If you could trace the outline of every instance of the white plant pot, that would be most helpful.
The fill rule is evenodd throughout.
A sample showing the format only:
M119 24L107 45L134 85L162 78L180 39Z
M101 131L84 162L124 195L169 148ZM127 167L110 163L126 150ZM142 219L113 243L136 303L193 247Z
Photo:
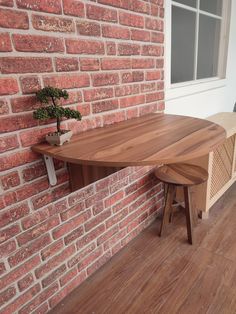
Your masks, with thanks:
M46 141L51 145L61 146L62 145L66 142L69 142L71 137L73 133L73 132L69 130L65 132L67 133L60 134L62 135L51 133L53 134L50 134L46 135Z

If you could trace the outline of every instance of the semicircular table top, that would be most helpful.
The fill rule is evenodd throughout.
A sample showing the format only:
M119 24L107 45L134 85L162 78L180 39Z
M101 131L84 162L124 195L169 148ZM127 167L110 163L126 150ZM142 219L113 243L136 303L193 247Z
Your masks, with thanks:
M184 116L159 113L155 113L133 119L124 121L111 125L87 131L73 136L70 142L62 146L51 146L47 143L43 143L33 146L33 151L71 163L77 164L98 166L117 167L135 166L165 164L187 161L204 155L212 151L225 140L226 136L225 129L218 125L207 120Z

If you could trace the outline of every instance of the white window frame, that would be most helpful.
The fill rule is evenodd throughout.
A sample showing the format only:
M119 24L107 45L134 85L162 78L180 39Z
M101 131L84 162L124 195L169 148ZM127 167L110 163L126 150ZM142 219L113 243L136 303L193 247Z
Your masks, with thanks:
M200 79L184 82L171 84L171 26L172 18L171 14L172 10L171 9L173 0L165 0L165 86L166 100L169 100L210 90L223 87L226 85L226 70L228 50L229 34L230 21L231 5L231 0L223 0L222 17L221 16L222 24L220 38L220 43L218 71L218 76L204 79ZM196 7L195 9L180 3L175 2L176 6L189 9L196 12ZM215 17L216 15L209 13L208 15L204 10L204 14ZM200 2L199 0L198 0L198 7ZM198 26L198 20L197 23Z

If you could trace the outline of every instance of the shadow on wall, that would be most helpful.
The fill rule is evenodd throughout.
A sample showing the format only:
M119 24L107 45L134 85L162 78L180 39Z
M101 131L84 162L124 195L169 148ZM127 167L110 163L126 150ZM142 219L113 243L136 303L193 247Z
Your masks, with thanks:
M233 112L236 112L236 102L234 106Z

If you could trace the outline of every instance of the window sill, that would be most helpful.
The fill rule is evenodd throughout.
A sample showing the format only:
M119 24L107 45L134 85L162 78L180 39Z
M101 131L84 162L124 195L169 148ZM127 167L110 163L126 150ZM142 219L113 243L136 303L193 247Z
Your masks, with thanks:
M217 77L217 79L205 81L197 83L191 83L187 85L181 85L177 86L178 84L169 88L166 89L165 93L165 97L166 101L196 94L201 93L220 88L226 86L226 79L218 79Z

